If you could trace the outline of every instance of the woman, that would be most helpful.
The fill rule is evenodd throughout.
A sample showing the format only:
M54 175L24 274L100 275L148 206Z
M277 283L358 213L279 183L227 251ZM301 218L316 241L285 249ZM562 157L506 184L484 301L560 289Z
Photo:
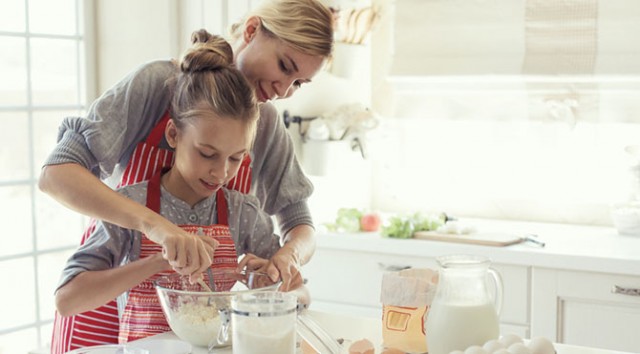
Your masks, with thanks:
M163 256L175 270L183 274L197 275L210 265L216 242L193 236L151 210L118 194L98 178L107 179L122 186L147 180L156 169L160 169L172 161L165 142L161 139L143 145L155 127L167 124L170 93L165 83L177 70L172 61L155 61L142 66L96 100L90 108L87 117L66 119L60 131L58 145L45 163L39 182L40 189L65 205L79 212L125 228L140 231L163 247ZM268 214L276 216L286 243L269 260L263 268L274 278L282 278L284 291L300 285L299 267L310 259L315 248L312 221L306 202L312 191L312 185L304 175L295 157L291 141L273 106L267 100L291 96L299 87L313 78L331 53L333 44L332 13L318 0L265 0L242 21L232 28L231 39L235 64L253 87L261 105L256 139L250 155L251 159L240 171L236 180L229 187L254 194ZM87 329L95 328L98 321L101 333L90 336L82 346L116 342L117 338L117 308L113 302L99 311L63 319L56 318L56 330L78 329L77 319L81 318ZM264 265L264 260L247 254L238 267L254 268Z
M281 231L288 242L270 261L268 271L274 276L281 276L286 289L293 276L297 276L299 265L308 262L314 249L312 221L306 202L313 188L304 175L294 155L292 143L277 116L276 109L267 101L288 97L317 73L332 50L332 15L329 9L317 0L265 0L239 24L233 26L231 36L235 64L253 86L258 100L262 102L258 134L251 158L251 193L258 197L267 213L277 216ZM95 176L120 181L121 176L125 178L119 186L139 181L124 173L138 142L143 141L163 117L168 107L168 92L165 82L177 69L171 61L155 61L142 66L95 101L84 119L66 119L61 128L58 145L46 162L39 180L40 189L67 206L81 213L127 228L143 232L155 242L161 244L167 261L182 274L196 275L208 267L214 246L186 233L152 211L117 194ZM251 264L248 258L241 265Z

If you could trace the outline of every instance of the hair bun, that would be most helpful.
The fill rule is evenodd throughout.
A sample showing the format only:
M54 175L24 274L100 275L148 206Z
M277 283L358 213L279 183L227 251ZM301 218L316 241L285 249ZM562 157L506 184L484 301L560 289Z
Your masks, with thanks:
M231 66L233 62L233 52L231 46L225 39L220 36L211 34L205 30L201 29L192 33L191 39L193 46L183 56L180 65L181 71L185 73L189 73L214 70Z

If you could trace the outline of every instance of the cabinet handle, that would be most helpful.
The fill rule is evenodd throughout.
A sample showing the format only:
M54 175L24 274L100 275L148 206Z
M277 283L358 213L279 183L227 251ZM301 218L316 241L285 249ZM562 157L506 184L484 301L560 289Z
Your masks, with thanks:
M408 269L412 268L410 267L412 266L404 265L389 265L382 263L379 262L378 265L379 265L379 269L383 271L398 271Z
M611 290L612 293L617 294L633 296L640 296L640 288L627 288L616 285L614 285Z

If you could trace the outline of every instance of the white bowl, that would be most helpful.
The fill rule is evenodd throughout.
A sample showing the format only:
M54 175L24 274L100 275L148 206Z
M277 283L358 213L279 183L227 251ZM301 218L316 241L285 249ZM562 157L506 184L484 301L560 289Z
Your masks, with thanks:
M615 227L620 235L625 235L640 236L640 203L636 202L627 202L623 203L614 204L611 209L611 216Z
M67 354L149 354L150 352L143 348L135 348L128 345L101 345L83 348L77 349L67 352Z

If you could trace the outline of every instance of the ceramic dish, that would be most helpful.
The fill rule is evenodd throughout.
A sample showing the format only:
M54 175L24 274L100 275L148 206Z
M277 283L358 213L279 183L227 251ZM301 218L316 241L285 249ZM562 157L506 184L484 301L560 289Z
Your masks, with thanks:
M70 351L66 354L187 354L191 353L193 348L191 344L180 340L170 339L153 339L151 340L143 340L125 345L104 345L82 348Z
M191 344L185 341L173 339L157 339L153 340L145 340L138 342L127 344L130 346L136 348L144 349L148 350L150 354L160 354L164 353L171 354L188 354L192 352L193 348Z
M65 354L151 354L148 350L140 348L135 348L130 346L124 345L98 345L100 346L95 346L77 349L68 352Z

